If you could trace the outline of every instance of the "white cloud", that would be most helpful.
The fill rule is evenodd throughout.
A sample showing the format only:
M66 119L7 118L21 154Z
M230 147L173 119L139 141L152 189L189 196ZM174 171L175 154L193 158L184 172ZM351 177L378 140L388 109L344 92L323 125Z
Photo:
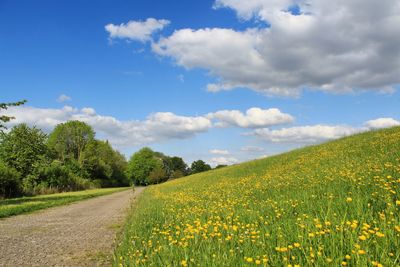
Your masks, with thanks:
M237 159L233 157L213 157L215 158L211 158L210 163L215 166L218 165L229 165L234 164L239 162L238 159Z
M245 152L256 153L265 151L264 148L255 146L245 146L241 148L241 151Z
M58 124L71 120L79 120L87 123L92 126L99 135L104 139L109 140L111 144L120 147L131 147L144 144L164 141L172 139L181 139L191 137L198 133L205 132L212 126L211 121L203 116L191 117L181 116L168 112L160 112L149 115L145 120L140 121L136 120L122 121L110 116L106 116L98 115L93 108L84 108L80 110L67 106L61 109L52 109L38 108L27 106L22 106L18 107L11 107L5 112L9 116L13 116L17 119L11 121L7 126L12 126L21 123L26 123L30 125L35 125L48 133Z
M114 38L129 39L144 42L152 40L152 34L156 32L161 30L170 23L170 21L163 19L158 20L154 18L149 18L145 21L129 21L127 24L123 23L119 25L112 24L108 24L104 27L108 33L110 38Z
M113 145L121 147L129 147L151 143L161 142L172 139L180 139L192 137L198 133L205 132L216 125L251 128L259 126L273 125L286 122L292 117L290 115L282 113L276 109L263 110L258 108L251 108L244 115L239 111L219 111L201 116L180 116L170 112L159 112L151 114L144 120L132 120L122 121L110 116L98 115L93 108L87 107L80 109L74 108L70 106L66 106L60 109L38 108L27 106L21 106L17 107L10 107L6 112L7 115L17 117L7 125L12 126L21 123L26 123L30 125L35 125L48 133L58 124L71 120L79 120L87 123L92 126L102 139L108 139ZM229 151L219 150L213 150L209 152L221 155L228 155Z
M251 0L247 1L233 0L216 0L215 9L224 7L234 9L242 20L254 18L258 21L268 23L272 27L263 27L261 23L255 28L242 31L221 28L187 29L178 30L166 38L162 38L152 46L154 52L162 56L171 57L179 65L188 69L195 68L207 69L218 81L208 85L208 91L230 90L239 87L246 87L268 95L297 96L304 88L333 92L344 92L374 90L389 92L400 83L400 32L400 2L396 0L368 1L357 0L353 1L343 0L334 0L330 1L320 0L307 1L303 0ZM287 11L289 7L299 4L300 14L295 15Z
M57 98L57 102L63 103L64 102L70 101L73 99L69 96L64 94L62 94Z
M230 154L228 150L221 150L217 149L213 149L209 151L209 153L219 155L228 155Z
M278 130L260 129L256 129L253 134L264 140L271 142L278 142L301 143L314 143L329 140L335 139L346 136L351 135L364 130L360 128L356 128L349 126L335 125L337 126L321 125L316 125L312 126L301 126L297 127L283 128Z
M294 118L290 115L282 112L278 109L274 108L268 109L263 109L254 107L247 110L245 114L238 110L223 110L208 114L207 118L217 120L216 126L221 127L235 126L245 128L255 128L266 127L270 126L290 123L294 121Z
M396 126L400 126L400 121L398 121L392 118L381 118L377 119L366 121L364 125L369 128L371 129L375 129L386 128Z

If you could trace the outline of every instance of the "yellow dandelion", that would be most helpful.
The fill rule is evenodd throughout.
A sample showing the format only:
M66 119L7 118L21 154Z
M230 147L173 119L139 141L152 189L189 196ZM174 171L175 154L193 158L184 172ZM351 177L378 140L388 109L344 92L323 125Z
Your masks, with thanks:
M359 239L362 241L364 241L368 238L366 236L362 235L360 237L359 235Z

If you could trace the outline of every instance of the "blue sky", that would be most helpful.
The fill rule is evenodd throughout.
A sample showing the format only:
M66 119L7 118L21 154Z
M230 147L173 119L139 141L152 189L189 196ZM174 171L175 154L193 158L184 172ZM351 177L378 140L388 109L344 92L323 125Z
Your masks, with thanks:
M399 73L399 39L390 37L399 31L395 24L378 23L389 17L399 18L399 10L382 6L382 12L376 12L367 4L356 10L354 6L338 0L329 4L318 1L311 7L302 6L302 1L279 1L274 5L261 1L254 7L230 0L204 1L22 1L0 0L0 80L1 102L10 102L25 99L29 100L27 107L10 110L18 119L13 123L26 122L50 132L55 122L61 122L65 119L81 118L94 126L100 138L111 139L114 146L129 156L143 146L149 146L166 154L182 156L189 162L201 158L213 164L232 163L277 153L309 144L328 140L365 130L398 125L400 118L400 95L397 90L400 79L394 74ZM336 10L338 5L354 13L350 22L355 26L352 33L342 24L340 17L331 24L324 20L325 14L321 10ZM143 37L143 33L127 26L130 21L143 25L149 17L159 23L162 18L170 23ZM378 39L373 33L366 35L362 27L366 22L363 16L358 16L358 9L370 15L370 19L376 21L376 31L383 32ZM122 128L109 129L98 127L98 122L106 116ZM246 110L258 107L255 117L246 116ZM326 30L339 36L333 40L326 40ZM292 121L279 121L280 114L291 115ZM116 30L114 37L105 27L112 23ZM241 112L245 117L228 112L210 115L222 111L233 111ZM60 95L69 96L68 101L57 101ZM130 134L114 134L129 128ZM72 107L71 111L62 111L64 106ZM276 109L281 113L261 112ZM149 116L157 113L162 114L149 120ZM210 93L210 84L218 85ZM83 112L83 108L91 108L90 112ZM55 118L55 109L61 112ZM351 39L354 35L360 42Z

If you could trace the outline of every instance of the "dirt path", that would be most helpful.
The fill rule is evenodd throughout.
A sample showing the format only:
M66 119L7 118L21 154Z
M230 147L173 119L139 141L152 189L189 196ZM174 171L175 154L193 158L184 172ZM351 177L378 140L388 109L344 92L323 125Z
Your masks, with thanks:
M110 257L114 244L116 233L122 224L128 208L132 199L137 197L144 189L139 187L133 192L129 190L95 198L30 214L16 216L0 220L0 266L108 266Z

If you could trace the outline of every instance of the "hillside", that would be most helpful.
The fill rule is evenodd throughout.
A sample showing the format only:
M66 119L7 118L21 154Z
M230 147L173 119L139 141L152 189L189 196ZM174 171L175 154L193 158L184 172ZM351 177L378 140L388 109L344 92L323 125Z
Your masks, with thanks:
M399 266L400 259L400 127L369 132L267 158L190 176L148 188L139 200L128 221L122 241L115 254L115 265L192 266L232 266L255 265L286 266Z

